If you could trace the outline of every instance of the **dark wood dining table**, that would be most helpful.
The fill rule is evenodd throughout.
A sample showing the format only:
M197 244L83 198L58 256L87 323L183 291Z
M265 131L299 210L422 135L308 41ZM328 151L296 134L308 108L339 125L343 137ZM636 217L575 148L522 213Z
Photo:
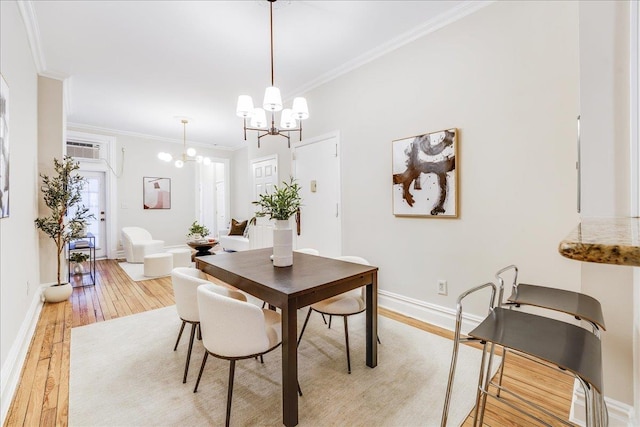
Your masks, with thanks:
M272 248L267 248L238 252L196 257L196 267L206 273L256 297L281 310L282 322L282 393L283 425L288 426L298 425L297 364L297 310L314 303L359 287L366 286L366 365L372 368L377 367L377 267L352 263L324 257L293 252L293 265L289 267L274 267L270 259Z

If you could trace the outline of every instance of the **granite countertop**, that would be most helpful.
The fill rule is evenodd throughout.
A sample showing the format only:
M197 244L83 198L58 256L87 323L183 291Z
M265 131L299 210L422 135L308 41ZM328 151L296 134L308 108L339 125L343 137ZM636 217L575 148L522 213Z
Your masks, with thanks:
M581 261L632 266L640 266L640 218L584 218L581 222L565 239L560 242L558 250L560 254L568 258Z

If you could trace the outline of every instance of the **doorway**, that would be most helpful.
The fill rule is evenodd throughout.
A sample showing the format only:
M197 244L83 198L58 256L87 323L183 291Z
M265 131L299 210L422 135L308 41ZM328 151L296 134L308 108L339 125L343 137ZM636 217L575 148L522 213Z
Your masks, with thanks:
M341 194L340 142L339 133L335 132L306 141L293 148L292 172L301 188L302 206L300 210L300 233L296 235L296 248L313 248L318 250L322 256L334 257L342 255L341 222Z
M96 248L95 254L96 258L102 258L106 257L106 241L107 243L106 233L105 182L105 172L97 171L80 171L81 175L85 178L86 182L81 192L82 199L80 203L89 209L89 213L95 218L87 220L87 231L94 235Z

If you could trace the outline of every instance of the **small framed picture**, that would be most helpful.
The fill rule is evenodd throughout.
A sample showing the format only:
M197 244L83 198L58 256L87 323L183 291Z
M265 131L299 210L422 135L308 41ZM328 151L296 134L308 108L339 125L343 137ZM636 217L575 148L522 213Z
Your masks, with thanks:
M171 209L171 178L147 177L143 177L143 209Z
M457 148L457 129L453 128L392 141L393 214L397 216L404 216L458 218L458 205Z

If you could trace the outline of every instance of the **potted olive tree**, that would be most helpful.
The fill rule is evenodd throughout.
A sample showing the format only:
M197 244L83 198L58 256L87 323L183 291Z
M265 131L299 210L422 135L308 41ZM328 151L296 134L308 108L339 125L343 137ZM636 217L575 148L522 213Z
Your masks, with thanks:
M270 193L261 194L258 201L251 202L261 208L255 215L259 217L269 216L269 219L275 220L273 259L274 266L281 267L291 266L293 264L292 243L292 231L290 227L289 218L297 212L301 205L300 187L291 176L289 183L283 182L281 187L275 186L273 191Z
M54 158L54 165L55 175L49 176L41 173L42 183L41 190L43 194L44 202L50 211L48 215L36 219L34 225L54 241L56 247L57 265L57 282L51 286L45 288L43 292L45 300L49 302L58 302L66 300L71 295L72 289L71 284L64 280L63 268L65 247L70 241L84 236L87 219L93 218L86 207L81 204L81 191L85 182L83 177L74 172L79 168L79 163L74 161L72 157L65 156L62 161Z

